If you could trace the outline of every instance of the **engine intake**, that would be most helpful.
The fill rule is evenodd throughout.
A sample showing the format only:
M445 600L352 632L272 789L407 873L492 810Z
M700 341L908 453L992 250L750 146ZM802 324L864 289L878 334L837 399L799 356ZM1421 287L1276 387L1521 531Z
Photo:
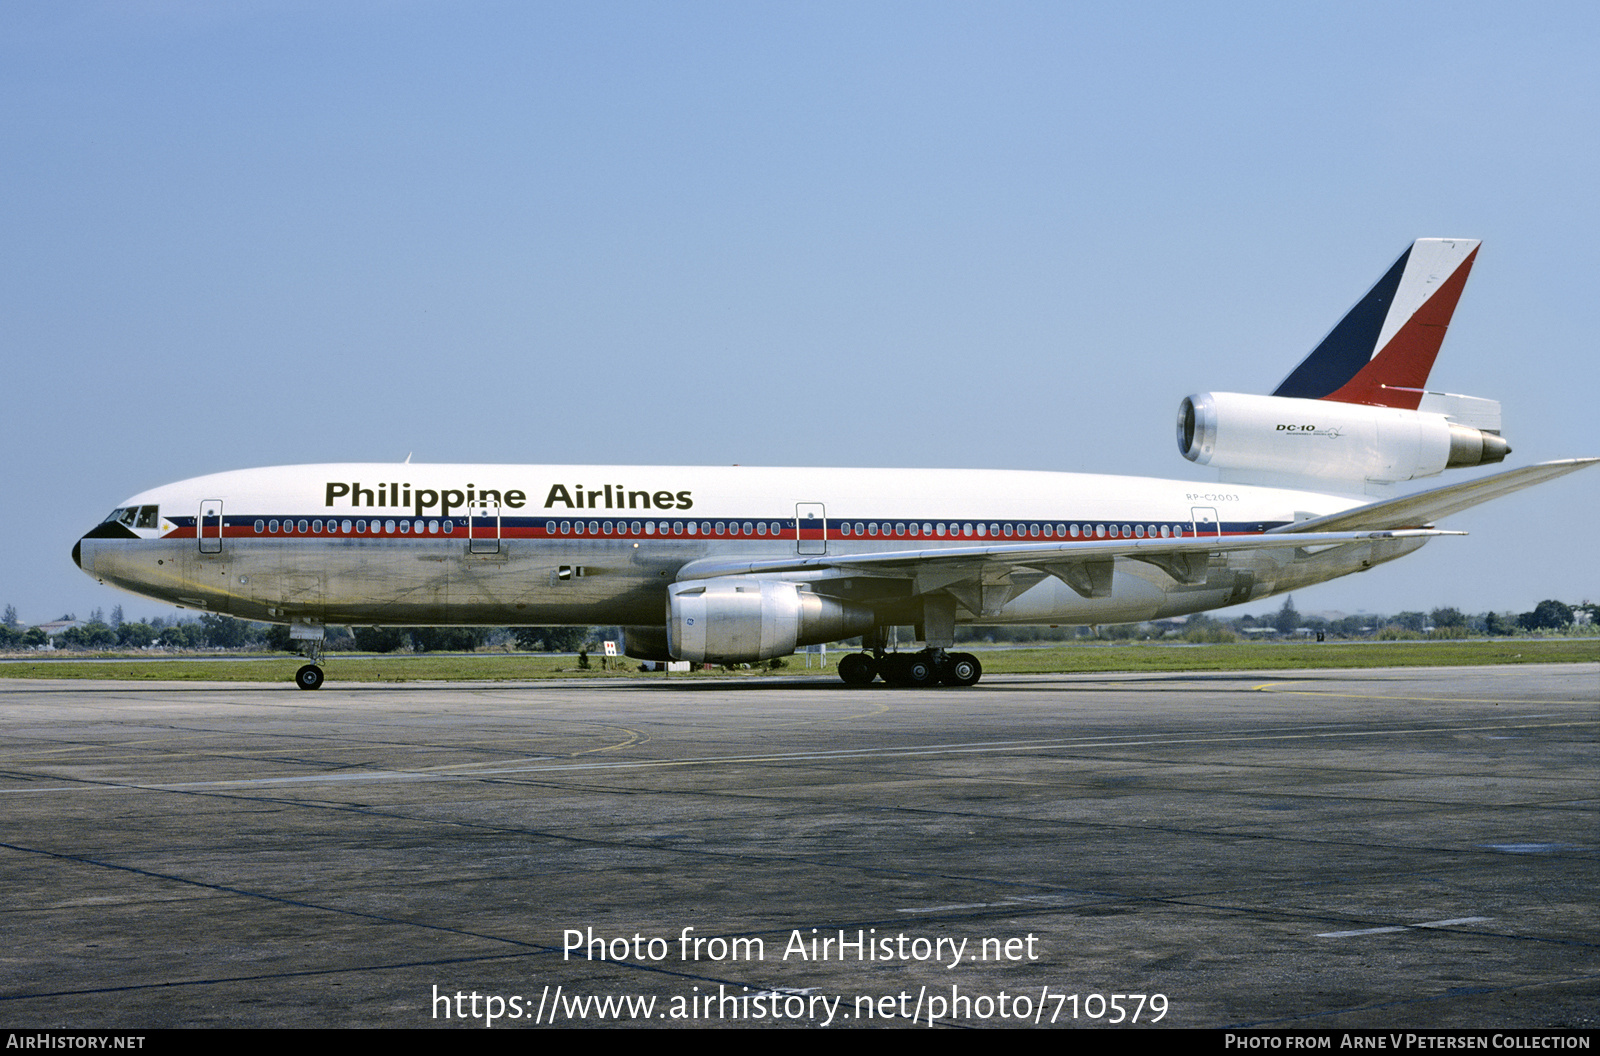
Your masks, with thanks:
M748 662L789 655L799 647L852 637L869 630L875 621L870 610L804 590L801 584L780 580L730 577L707 580L691 580L669 586L667 605L667 647L674 658L696 662Z

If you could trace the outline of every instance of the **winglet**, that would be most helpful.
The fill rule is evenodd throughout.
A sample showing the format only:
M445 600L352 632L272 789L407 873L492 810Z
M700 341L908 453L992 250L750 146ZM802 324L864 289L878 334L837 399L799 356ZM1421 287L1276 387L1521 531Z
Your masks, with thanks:
M1469 239L1418 239L1271 395L1393 407L1416 410L1429 375L1481 242Z

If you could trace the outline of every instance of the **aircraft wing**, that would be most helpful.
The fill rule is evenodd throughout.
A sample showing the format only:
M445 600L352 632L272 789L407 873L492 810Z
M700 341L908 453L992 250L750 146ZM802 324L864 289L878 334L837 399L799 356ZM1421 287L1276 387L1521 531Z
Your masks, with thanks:
M1504 495L1595 464L1600 458L1591 457L1540 463L1458 484L1424 491L1273 529L1267 535L1412 528L1430 524L1437 519Z
M689 562L677 572L677 581L747 575L817 580L856 576L911 580L913 595L945 590L976 614L991 614L1012 597L1050 574L1085 597L1108 597L1116 558L1142 560L1166 571L1182 583L1202 579L1210 554L1234 551L1316 547L1374 541L1421 538L1462 533L1428 529L1299 533L1293 535L1199 536L1165 539L1090 540L934 548L855 554L749 560L709 558Z

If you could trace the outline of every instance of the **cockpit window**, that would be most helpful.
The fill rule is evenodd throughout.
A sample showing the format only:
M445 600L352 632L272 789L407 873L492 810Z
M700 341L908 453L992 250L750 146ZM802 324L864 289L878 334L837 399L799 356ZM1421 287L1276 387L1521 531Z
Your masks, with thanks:
M129 528L156 529L160 528L159 506L149 505L145 506L115 508L101 523L117 522Z

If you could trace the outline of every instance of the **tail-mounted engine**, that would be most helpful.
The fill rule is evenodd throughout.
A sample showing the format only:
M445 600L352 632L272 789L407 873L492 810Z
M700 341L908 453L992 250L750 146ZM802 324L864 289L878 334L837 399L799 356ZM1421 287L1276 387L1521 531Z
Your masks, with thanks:
M1388 483L1436 475L1446 469L1500 462L1511 450L1499 434L1499 405L1493 401L1428 392L1417 410L1308 399L1228 393L1207 393L1184 398L1178 412L1177 437L1181 452L1188 460L1225 470L1293 477Z
M796 583L778 580L731 577L707 580L691 580L669 586L667 608L667 647L674 658L696 662L748 662L788 655L803 646L853 637L870 629L874 622L871 610L812 593Z

